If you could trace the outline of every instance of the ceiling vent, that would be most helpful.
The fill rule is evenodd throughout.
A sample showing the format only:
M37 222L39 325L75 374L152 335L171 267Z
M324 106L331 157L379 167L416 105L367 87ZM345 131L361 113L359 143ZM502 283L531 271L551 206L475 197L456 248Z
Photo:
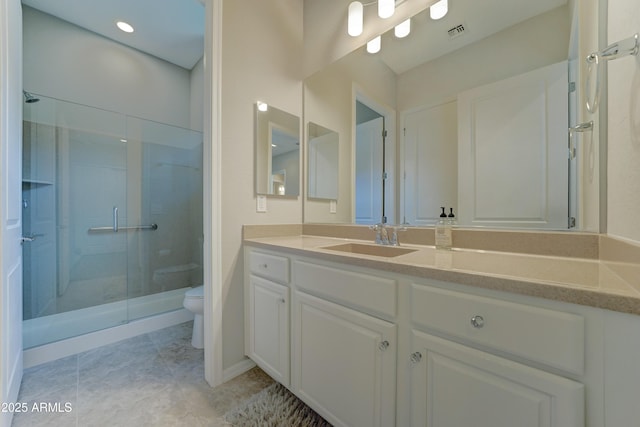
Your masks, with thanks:
M460 24L448 30L448 34L450 39L454 39L459 37L465 34L466 30L466 28L464 24Z

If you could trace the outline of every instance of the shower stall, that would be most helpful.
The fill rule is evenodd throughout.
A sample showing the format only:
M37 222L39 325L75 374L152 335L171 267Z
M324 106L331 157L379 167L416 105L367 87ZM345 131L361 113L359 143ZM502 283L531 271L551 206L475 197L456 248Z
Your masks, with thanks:
M22 209L23 213L23 342L26 349L97 331L181 308L185 289L202 284L202 242L202 133L195 131L61 100L33 95L30 102L24 104Z

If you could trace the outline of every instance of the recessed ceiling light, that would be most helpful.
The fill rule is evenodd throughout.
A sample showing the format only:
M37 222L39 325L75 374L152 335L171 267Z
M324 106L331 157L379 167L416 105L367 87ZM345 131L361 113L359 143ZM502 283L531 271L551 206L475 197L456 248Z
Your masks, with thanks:
M125 32L130 33L134 32L134 28L129 24L126 22L122 21L118 21L116 24L119 29Z

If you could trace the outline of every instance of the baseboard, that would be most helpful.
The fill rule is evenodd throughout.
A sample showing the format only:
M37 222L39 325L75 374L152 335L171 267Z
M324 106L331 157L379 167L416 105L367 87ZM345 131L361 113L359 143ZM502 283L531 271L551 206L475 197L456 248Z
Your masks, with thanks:
M164 328L193 320L193 314L185 309L177 310L138 320L122 325L98 331L28 349L23 351L23 357L24 369L83 352L89 350Z
M256 366L254 362L250 359L247 358L237 363L228 368L223 370L223 382L226 382L246 372Z

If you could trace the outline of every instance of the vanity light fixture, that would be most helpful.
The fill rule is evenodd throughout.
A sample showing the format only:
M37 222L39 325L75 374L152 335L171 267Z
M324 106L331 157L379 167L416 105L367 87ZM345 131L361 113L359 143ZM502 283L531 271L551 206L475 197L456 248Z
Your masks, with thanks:
M396 38L403 38L409 35L411 28L411 19L409 18L396 26L394 29L394 34Z
M438 20L444 17L448 12L448 0L440 0L434 4L430 8L430 17L434 20Z
M356 37L362 34L363 30L363 4L358 1L354 1L349 4L348 10L348 34L353 37Z
M116 25L121 31L128 33L132 33L134 32L134 28L128 23L124 21L118 21L117 20Z
M376 3L376 0L365 4L360 1L352 1L349 5L348 9L347 30L348 34L353 37L356 37L362 34L363 30L364 11L364 7L372 5ZM378 8L378 16L383 19L393 16L395 9L396 0L377 0Z
M259 111L264 112L268 111L268 104L260 101L257 101L257 107Z
M395 0L378 0L378 16L383 19L389 18L394 15L395 9Z
M374 54L380 51L381 47L381 37L379 34L378 36L368 42L366 48L368 53L373 54Z

